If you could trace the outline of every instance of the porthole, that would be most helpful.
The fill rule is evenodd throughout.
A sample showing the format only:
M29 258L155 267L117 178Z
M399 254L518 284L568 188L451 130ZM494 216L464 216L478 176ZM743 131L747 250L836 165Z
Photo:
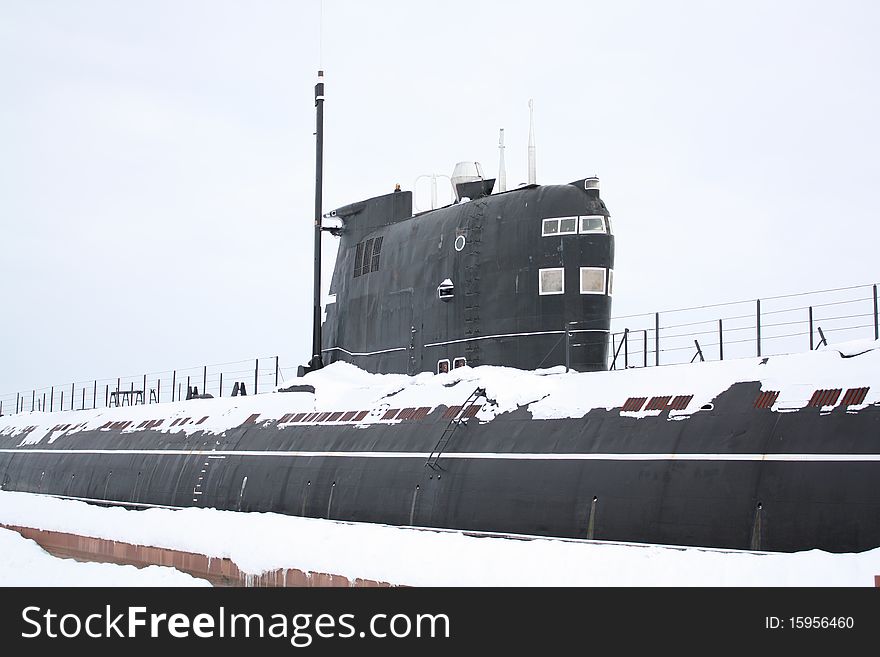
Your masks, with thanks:
M466 239L464 235L458 235L455 239L454 243L454 247L456 251L461 252L464 248L466 243Z

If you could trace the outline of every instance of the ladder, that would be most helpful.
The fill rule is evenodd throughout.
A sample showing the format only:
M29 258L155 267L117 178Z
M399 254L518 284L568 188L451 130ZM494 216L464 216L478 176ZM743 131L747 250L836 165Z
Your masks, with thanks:
M478 387L470 394L453 418L449 422L426 461L425 466L435 470L442 469L439 463L440 457L449 444L458 426L467 422L467 418L465 414L472 405L481 397L485 397L486 392L484 388Z

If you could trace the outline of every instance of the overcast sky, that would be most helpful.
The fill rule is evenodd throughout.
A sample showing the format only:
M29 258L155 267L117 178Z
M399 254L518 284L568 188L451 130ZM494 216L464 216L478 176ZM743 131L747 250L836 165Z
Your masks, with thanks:
M479 159L490 176L496 175L498 128L505 127L509 185L526 181L528 98L535 98L539 183L563 183L598 173L617 236L614 315L877 281L880 117L880 2L834 2L601 2L325 1L323 63L327 73L325 121L325 210L390 191L396 182L409 189L420 174L449 173L457 160ZM289 367L309 357L314 156L313 84L319 63L319 1L97 1L0 0L0 394L60 383L278 354ZM327 237L328 281L336 243Z

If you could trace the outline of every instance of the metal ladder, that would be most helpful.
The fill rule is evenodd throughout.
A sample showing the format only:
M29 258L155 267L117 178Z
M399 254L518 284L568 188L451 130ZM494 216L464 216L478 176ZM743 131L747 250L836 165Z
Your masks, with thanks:
M481 397L485 397L486 392L484 388L477 387L469 396L465 401L456 414L450 421L444 430L424 465L434 470L442 469L439 465L439 461L443 452L449 444L456 430L460 424L466 423L467 419L465 416L466 411Z

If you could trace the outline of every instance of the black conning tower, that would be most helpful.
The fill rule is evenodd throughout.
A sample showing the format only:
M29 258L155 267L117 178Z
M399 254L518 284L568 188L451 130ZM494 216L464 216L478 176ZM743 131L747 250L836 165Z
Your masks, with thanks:
M614 240L608 211L599 195L597 178L586 178L566 185L532 186L492 195L490 181L473 189L470 200L413 216L411 192L395 192L342 207L334 213L343 223L331 290L336 302L328 305L324 333L324 362L345 360L371 372L415 373L444 371L463 365L505 365L529 370L565 364L565 326L573 330L569 358L572 367L581 370L606 369L613 275Z

